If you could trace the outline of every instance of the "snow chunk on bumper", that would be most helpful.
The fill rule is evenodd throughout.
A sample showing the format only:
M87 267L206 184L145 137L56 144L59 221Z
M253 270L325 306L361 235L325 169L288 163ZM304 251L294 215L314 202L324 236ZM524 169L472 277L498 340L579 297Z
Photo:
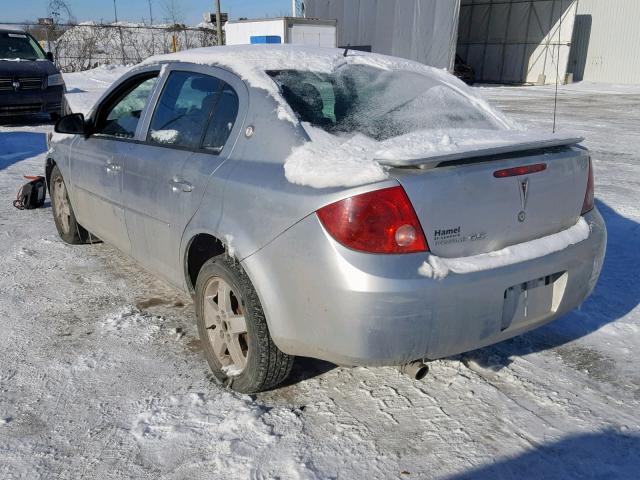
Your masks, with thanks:
M549 254L557 252L587 239L590 233L590 227L582 216L572 228L538 239L522 243L492 252L472 256L455 258L446 258L430 255L418 270L419 274L429 278L440 279L445 277L451 272L459 274L471 273L498 268L542 257Z

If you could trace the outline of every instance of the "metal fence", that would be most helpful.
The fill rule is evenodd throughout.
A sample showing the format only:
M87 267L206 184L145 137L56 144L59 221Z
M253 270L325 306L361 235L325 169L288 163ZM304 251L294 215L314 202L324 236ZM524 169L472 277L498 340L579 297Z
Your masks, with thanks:
M84 23L76 25L66 24L57 24L46 26L35 24L19 24L39 40L45 49L53 54L56 63L62 71L67 72L87 70L105 64L131 64L138 63L153 55L168 53L193 48L217 45L218 41L214 26L207 25L196 27L189 27L182 25L151 25L124 23L111 24Z

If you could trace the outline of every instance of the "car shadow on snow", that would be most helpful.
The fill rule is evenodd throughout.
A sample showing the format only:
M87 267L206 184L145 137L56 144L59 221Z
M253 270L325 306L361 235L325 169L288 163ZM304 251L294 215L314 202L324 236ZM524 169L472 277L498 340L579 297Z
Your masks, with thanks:
M41 154L47 150L46 139L46 135L41 133L22 131L12 131L8 132L0 132L0 170L6 169L12 165L26 159Z
M621 433L614 430L607 430L602 432L573 435L554 443L541 445L518 456L498 461L482 467L448 477L449 480L461 480L472 479L476 480L541 479L549 480L556 479L590 478L613 479L636 479L640 470L640 436Z
M295 357L291 372L285 381L277 387L278 389L296 384L324 374L338 367L335 364L322 360L304 357Z
M608 232L608 244L603 268L598 282L592 294L581 307L570 312L550 324L516 338L462 355L464 359L471 359L482 366L498 369L508 366L512 361L509 357L541 351L560 346L596 331L602 327L623 317L633 310L640 302L640 248L640 224L620 214L603 202L596 199L597 206L605 221Z

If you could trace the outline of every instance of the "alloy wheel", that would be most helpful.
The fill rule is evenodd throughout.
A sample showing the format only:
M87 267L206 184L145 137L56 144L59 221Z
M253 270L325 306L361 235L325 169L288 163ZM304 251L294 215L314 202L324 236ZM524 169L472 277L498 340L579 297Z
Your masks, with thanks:
M66 189L63 178L59 177L54 180L53 187L53 204L54 214L58 220L59 224L64 232L66 234L70 232L70 226L71 210Z
M222 367L222 371L228 376L237 376L246 368L248 353L247 328L242 297L223 278L215 277L209 280L204 289L203 308L203 314L210 344L217 359Z

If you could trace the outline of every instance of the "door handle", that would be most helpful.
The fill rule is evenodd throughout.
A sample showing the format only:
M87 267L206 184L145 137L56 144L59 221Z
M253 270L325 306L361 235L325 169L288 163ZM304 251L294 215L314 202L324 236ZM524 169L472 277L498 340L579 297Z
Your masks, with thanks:
M114 163L108 163L105 165L105 169L107 173L117 173L121 171L121 165Z
M173 192L176 193L183 192L188 193L192 191L193 190L193 186L189 182L175 179L169 180L169 184Z

